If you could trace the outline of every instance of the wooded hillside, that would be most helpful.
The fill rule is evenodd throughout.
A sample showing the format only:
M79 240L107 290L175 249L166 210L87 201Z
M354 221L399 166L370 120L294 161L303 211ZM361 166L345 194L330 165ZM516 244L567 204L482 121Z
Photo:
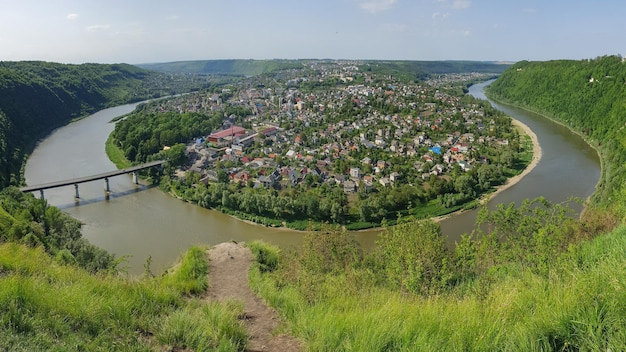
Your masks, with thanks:
M137 101L172 93L172 86L167 85L168 77L125 64L92 64L72 65L44 62L0 62L0 166L0 188L20 182L20 169L24 161L24 157L34 146L37 141L55 128L63 125L76 118L89 114L106 107Z
M609 200L616 188L620 186L626 178L624 166L626 159L626 132L624 126L626 119L626 64L620 56L605 56L590 60L573 61L565 60L542 62L531 62L523 61L514 65L489 86L488 94L495 99L514 104L543 114L565 124L577 132L581 133L592 143L599 148L603 162L603 173L594 200Z

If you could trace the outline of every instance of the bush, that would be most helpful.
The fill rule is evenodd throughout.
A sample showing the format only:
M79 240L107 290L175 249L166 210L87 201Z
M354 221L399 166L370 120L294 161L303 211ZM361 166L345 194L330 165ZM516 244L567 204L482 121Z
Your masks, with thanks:
M386 229L379 237L377 243L380 249L374 254L380 266L387 276L388 281L394 286L399 287L410 292L420 294L432 294L440 291L452 277L450 263L451 255L441 234L439 225L430 220L421 221L417 220L400 221L396 226Z

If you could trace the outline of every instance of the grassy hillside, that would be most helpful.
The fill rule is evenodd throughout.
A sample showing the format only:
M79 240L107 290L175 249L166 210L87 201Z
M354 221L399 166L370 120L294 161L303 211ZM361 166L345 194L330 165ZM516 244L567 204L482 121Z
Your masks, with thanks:
M281 253L275 248L255 243L259 266L250 273L250 279L256 290L289 321L292 333L302 339L308 351L621 351L626 350L626 291L622 285L626 280L626 226L588 242L569 245L566 250L551 252L519 247L520 253L537 254L537 258L550 255L548 270L541 270L524 260L515 260L501 252L508 259L481 272L465 273L456 265L464 258L478 258L457 253L436 265L437 251L432 251L435 247L407 240L406 233L419 234L424 225L411 224L409 232L403 233L388 229L390 235L402 237L402 245L385 257L389 263L379 261L381 252L361 257L358 248L348 240L340 240L317 236L309 238L303 249L296 253ZM463 249L467 255L469 249L487 246L483 240ZM545 235L548 227L541 227L536 231ZM508 245L490 247L497 252ZM413 289L411 283L419 283L420 290ZM383 238L382 247L389 245Z
M626 63L619 56L606 56L590 60L573 61L563 60L544 62L520 62L514 65L489 86L487 92L489 96L497 100L517 105L541 113L562 123L580 133L599 149L603 163L603 173L593 200L600 202L611 202L617 189L626 181L626 131L623 126L626 119Z
M241 308L235 305L208 303L195 297L207 288L207 265L204 249L193 247L185 254L176 270L158 277L147 276L141 279L130 279L108 274L93 275L81 269L63 264L47 255L41 247L35 249L13 243L0 244L0 349L9 351L145 351L184 350L207 351L211 350L230 351L241 351L246 336L237 318Z

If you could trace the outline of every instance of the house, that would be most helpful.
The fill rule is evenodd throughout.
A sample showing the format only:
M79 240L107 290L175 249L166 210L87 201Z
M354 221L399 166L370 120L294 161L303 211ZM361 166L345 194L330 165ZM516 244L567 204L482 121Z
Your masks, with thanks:
M370 180L364 180L363 183L363 191L367 193L372 191L373 187L373 182Z
M280 172L280 170L274 170L269 176L274 182L274 183L282 180L282 176Z
M268 137L275 135L278 131L279 130L275 127L269 127L264 129L263 129L260 133L265 136Z
M298 182L299 178L299 174L297 170L293 169L289 171L288 178L290 182L292 185L296 185Z
M351 180L348 180L343 183L343 188L345 193L352 193L356 192L357 188L357 186L355 182Z
M233 180L234 182L243 183L245 184L250 178L250 174L246 171L239 171L233 175Z
M258 180L260 183L264 188L271 188L273 187L275 183L273 179L271 177L265 176L260 176L259 175Z
M390 181L395 183L396 182L400 179L400 174L397 172L392 172L389 177L389 179Z
M334 180L337 185L343 185L346 181L345 175L334 175Z
M379 181L379 182L383 187L387 187L390 186L391 183L389 178L387 177L382 177Z
M350 177L352 178L359 179L361 175L360 173L360 169L357 167L351 167L349 171Z

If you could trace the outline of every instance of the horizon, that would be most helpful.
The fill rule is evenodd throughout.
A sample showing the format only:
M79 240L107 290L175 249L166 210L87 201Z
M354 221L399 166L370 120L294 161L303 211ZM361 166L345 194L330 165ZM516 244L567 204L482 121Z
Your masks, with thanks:
M288 2L242 0L236 3L190 0L180 3L137 1L130 3L115 0L105 3L88 3L72 0L61 3L38 0L27 2L0 0L3 10L0 14L0 61L44 61L75 64L86 63L118 63L139 64L207 60L289 60L323 58L334 60L385 61L474 61L505 62L591 59L602 55L622 55L617 45L626 34L626 27L622 26L621 14L626 13L626 3L608 0L591 3L572 4L561 0L545 3L536 0L501 3L495 0L352 0Z

